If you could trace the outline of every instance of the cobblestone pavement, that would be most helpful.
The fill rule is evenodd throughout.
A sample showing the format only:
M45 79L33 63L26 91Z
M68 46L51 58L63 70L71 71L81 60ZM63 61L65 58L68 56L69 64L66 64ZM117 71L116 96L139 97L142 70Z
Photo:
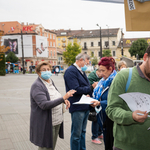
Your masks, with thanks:
M37 150L37 147L32 144L29 140L29 127L30 107L30 101L29 97L30 93L30 87L37 77L37 75L30 74L20 75L18 75L11 74L4 76L0 76L0 150ZM64 114L64 121L65 139L63 140L58 138L57 145L55 149L56 150L69 150L70 148L69 144L70 142L70 135L71 119L70 115L68 111L67 110ZM91 142L91 122L88 121L87 127L86 140L86 144L87 150L104 150L104 144L100 145L96 145L92 143ZM59 76L52 75L52 79L54 80L55 84L62 95L66 94L65 93L65 88L64 84L63 77L60 73Z

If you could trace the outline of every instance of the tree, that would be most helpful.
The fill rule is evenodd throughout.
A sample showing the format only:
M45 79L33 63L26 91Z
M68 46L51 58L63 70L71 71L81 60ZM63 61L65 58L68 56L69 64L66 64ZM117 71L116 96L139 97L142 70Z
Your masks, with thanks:
M0 30L0 76L5 76L6 73L5 68L5 52L9 50L7 49L10 49L10 47L6 47L3 45L2 44L2 37L4 32Z
M16 63L18 61L18 57L16 57L16 56L13 52L9 52L7 56L6 57L6 62Z
M93 57L91 60L93 66L97 65L98 63L98 61L97 57Z
M63 53L64 62L67 64L69 65L67 66L69 66L75 62L75 57L80 53L81 53L82 48L81 48L80 44L77 43L77 39L74 39L73 44L71 42L69 43L68 44L66 48L66 51L64 52Z
M138 40L133 42L129 50L129 52L131 56L135 56L135 58L138 53L139 59L142 58L143 58L143 56L148 46L148 44L146 40L144 39L138 39Z
M111 57L112 55L111 54L111 50L107 49L105 50L103 50L102 56L105 57Z

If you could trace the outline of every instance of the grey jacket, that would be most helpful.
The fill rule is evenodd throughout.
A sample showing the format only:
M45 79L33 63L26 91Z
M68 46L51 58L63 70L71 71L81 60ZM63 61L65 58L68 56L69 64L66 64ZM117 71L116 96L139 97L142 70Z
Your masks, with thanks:
M57 99L53 101L50 100L50 97L48 91L46 87L43 83L40 78L37 78L37 79L33 84L31 87L30 96L31 105L30 124L30 141L36 145L40 147L53 148L53 142L52 123L52 114L51 109L56 106L60 104L64 101L62 97ZM59 135L60 138L64 138L63 129L63 123L62 123L60 128ZM58 89L55 86L56 90ZM55 87L54 83L53 84Z

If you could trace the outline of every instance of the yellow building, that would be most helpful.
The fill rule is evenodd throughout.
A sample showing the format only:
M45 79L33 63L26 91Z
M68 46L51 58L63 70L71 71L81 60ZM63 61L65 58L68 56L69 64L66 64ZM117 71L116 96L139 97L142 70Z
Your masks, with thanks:
M132 58L129 52L129 50L133 42L139 39L142 39L140 38L124 38L122 43L122 41L121 40L117 48L116 53L116 63L118 63L119 62L121 57L122 57L122 46L123 48L123 56L124 56L130 59L135 60L136 60L136 58L134 55ZM142 38L146 40L149 45L150 43L150 38Z
M55 30L55 31L57 35L57 47L61 49L66 50L66 46L68 45L68 38L76 35L82 31L82 29L80 30L69 30L71 29L67 30L61 29L59 30Z

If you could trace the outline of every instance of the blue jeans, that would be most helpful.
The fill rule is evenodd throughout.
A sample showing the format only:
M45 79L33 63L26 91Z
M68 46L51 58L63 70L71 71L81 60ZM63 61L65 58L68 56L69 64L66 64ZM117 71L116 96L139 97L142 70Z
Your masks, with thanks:
M87 121L89 113L89 111L79 111L71 113L72 124L71 129L71 135L70 144L71 150L86 150L85 137L86 129Z
M91 128L92 132L92 140L96 139L96 138L102 134L100 127L97 121L93 121L92 124L92 130Z

